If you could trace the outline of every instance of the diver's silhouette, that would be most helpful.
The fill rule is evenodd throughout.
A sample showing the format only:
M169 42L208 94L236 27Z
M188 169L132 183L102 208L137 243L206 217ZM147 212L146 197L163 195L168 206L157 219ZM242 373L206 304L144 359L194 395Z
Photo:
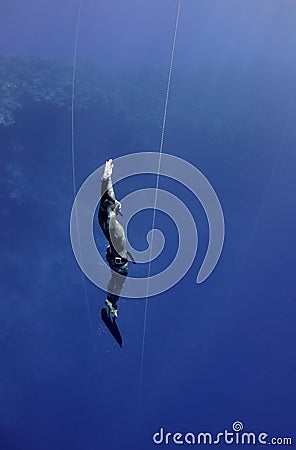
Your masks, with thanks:
M121 203L115 197L111 176L114 165L111 158L105 164L104 174L102 175L101 196L100 205L98 215L99 224L109 244L106 251L106 259L111 270L111 278L108 285L108 294L105 303L107 307L107 311L109 316L112 321L117 317L118 313L117 303L119 299L121 290L128 274L128 257L134 264L135 262L132 256L126 249L126 236L122 225L118 222L117 218L118 214L122 216L121 209Z

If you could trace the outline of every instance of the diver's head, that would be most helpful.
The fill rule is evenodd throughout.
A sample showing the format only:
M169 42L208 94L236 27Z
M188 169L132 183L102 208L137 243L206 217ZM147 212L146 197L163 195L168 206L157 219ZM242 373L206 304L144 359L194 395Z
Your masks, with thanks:
M115 202L115 206L114 211L116 214L117 216L118 214L122 216L121 208L121 204L120 202L116 200Z

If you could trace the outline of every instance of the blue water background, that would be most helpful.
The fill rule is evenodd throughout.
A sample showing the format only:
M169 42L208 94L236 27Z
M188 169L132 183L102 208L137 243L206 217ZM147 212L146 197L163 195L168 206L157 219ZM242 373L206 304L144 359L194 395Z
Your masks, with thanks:
M195 277L203 258L208 239L207 221L201 206L187 191L180 188L180 195L192 210L199 230L200 248L195 263L183 280L169 291L148 301L143 373L140 381L141 353L145 302L124 300L120 305L120 326L124 340L124 349L118 348L101 323L99 313L106 295L84 278L73 256L69 235L69 220L73 199L71 147L71 121L32 113L15 139L19 146L17 154L1 153L2 176L10 171L20 198L1 195L1 410L0 449L5 450L84 450L153 449L152 435L162 427L168 431L217 432L230 429L234 420L241 420L248 431L265 432L272 436L292 436L295 431L295 227L295 153L296 5L290 0L184 0L182 4L167 122L164 151L188 160L204 173L217 192L225 214L226 238L222 256L213 274L205 283L196 286ZM145 116L145 101L152 98L157 111L162 111L177 2L173 0L103 0L83 2L78 39L78 66L85 60L91 60L99 70L118 78L137 72L142 74L143 101L136 103L139 111L131 111L134 99L126 99L128 112L136 114L134 122L124 126L123 116L104 115L82 120L77 112L75 124L76 181L78 188L88 175L110 157L141 151L158 151L162 117ZM72 62L79 1L5 1L0 6L0 51L2 55L38 56ZM144 213L133 225L138 245L143 247L151 215ZM161 215L157 215L157 226L167 229L168 260L176 242L176 229ZM156 180L135 179L133 189ZM149 72L159 74L159 82L149 83ZM98 228L95 239L103 248L105 244ZM161 179L161 188L170 188L170 182ZM139 409L139 382L143 385ZM119 197L125 193L123 185L117 192Z

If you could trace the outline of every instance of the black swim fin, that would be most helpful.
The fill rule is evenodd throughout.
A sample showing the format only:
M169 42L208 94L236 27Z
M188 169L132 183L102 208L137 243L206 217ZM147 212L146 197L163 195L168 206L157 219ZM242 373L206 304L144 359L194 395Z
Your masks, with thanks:
M122 346L122 338L120 332L116 323L116 319L114 316L112 320L108 314L107 308L102 308L101 311L101 316L103 321L110 332L115 339L121 348Z

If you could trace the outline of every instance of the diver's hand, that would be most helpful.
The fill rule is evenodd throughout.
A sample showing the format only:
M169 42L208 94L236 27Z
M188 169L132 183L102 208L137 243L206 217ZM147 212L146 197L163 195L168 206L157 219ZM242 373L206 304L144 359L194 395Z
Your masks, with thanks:
M105 166L103 177L103 179L107 180L107 179L111 177L113 168L114 166L113 161L112 159L108 159L110 160L106 161Z

